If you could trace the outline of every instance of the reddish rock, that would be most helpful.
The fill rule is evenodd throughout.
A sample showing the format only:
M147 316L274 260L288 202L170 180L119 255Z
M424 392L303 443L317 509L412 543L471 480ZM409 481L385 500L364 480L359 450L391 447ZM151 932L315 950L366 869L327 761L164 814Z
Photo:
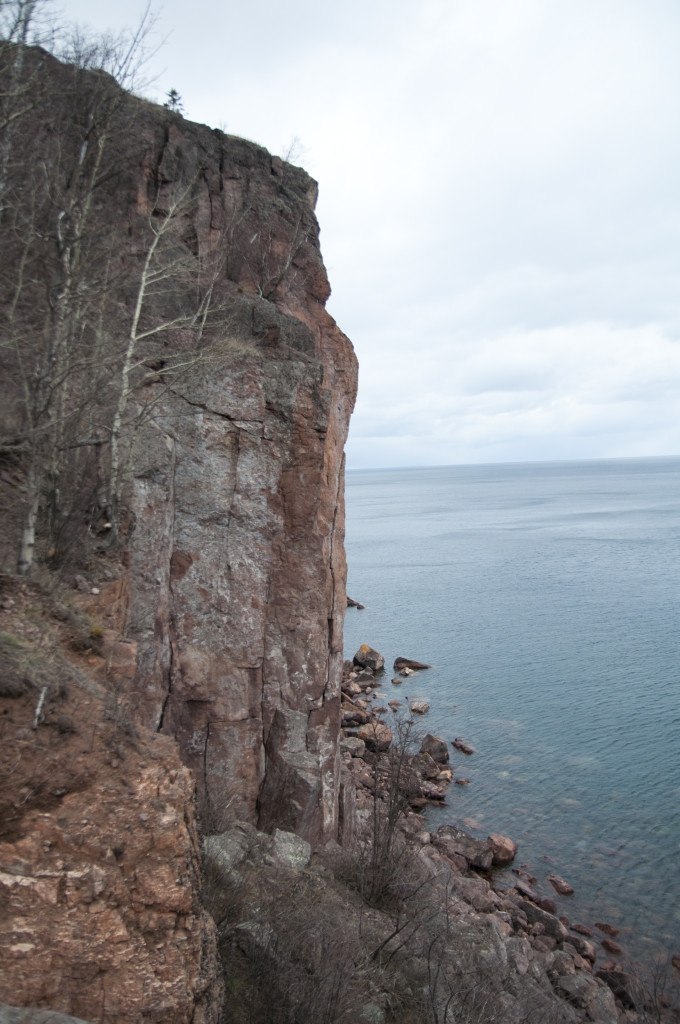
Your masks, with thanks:
M604 938L601 943L603 949L604 949L609 953L615 955L622 955L624 951L620 945L611 938Z
M560 876L555 874L548 874L548 880L559 895L571 895L574 891L573 887Z
M672 966L678 971L680 972L680 953L672 955L671 962Z
M455 738L452 745L458 750L467 755L471 755L475 753L475 750L468 742L461 738Z
M188 769L181 763L174 740L110 719L112 705L100 698L93 680L74 676L73 666L60 669L70 681L57 711L73 723L68 731L61 730L56 710L48 710L42 726L32 730L33 696L7 702L0 723L0 771L6 781L0 798L0 943L3 953L0 981L0 1001L22 1007L56 1009L87 1021L115 1020L119 1024L152 1019L159 1006L166 1024L185 1024L190 1021L218 1024L222 1000L214 921L201 905L197 827L194 815L194 782Z
M276 160L262 148L177 118L159 130L158 109L148 104L136 111L128 173L132 189L107 192L112 224L121 223L123 243L137 261L156 190L148 181L163 181L164 196L184 187L183 174L195 183L181 234L206 260L224 234L230 237L213 295L230 328L206 347L200 371L148 384L143 401L153 405L154 414L137 425L135 453L123 502L134 528L129 531L125 593L117 623L112 623L137 650L134 680L122 671L119 688L133 699L139 722L177 738L181 755L214 805L229 801L230 815L269 830L294 829L314 843L338 838L339 764L337 754L343 620L346 610L344 535L344 444L356 390L357 364L352 347L325 309L329 287L320 252L314 210L318 186L302 170ZM266 233L270 251L259 250Z
M513 840L498 833L493 833L488 836L488 841L491 845L493 853L493 866L502 867L506 866L513 861L517 853L518 846Z
M549 913L556 914L557 910L557 906L554 900L547 898L542 898L538 901L538 905L544 910ZM565 920L561 919L563 924L565 923Z
M574 923L569 926L571 930L589 938L594 936L594 929L589 926L578 923Z
M606 935L612 937L616 937L619 933L619 929L612 925L607 923L600 922L596 922L595 927L600 931Z
M412 659L401 657L397 657L394 662L393 669L395 672L399 672L406 668L410 669L413 672L427 669L431 667L431 666Z

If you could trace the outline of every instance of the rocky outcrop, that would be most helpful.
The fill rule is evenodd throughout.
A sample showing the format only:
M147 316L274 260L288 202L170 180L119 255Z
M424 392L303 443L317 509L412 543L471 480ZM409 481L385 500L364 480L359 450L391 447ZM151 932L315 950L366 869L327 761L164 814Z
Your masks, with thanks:
M23 62L40 85L12 147L10 199L27 216L34 211L36 264L25 274L47 276L40 295L19 290L15 313L32 348L27 358L48 369L61 358L68 387L54 384L63 407L77 395L86 414L68 419L72 437L46 454L29 437L17 441L18 452L31 451L46 491L57 476L52 521L64 521L60 536L50 534L49 517L38 515L37 551L46 559L61 559L65 527L72 531L68 558L81 548L80 576L102 591L89 608L120 646L107 667L109 683L129 695L138 723L174 737L211 814L297 830L314 842L338 837L338 720L345 591L343 450L357 385L357 362L351 345L324 308L330 292L314 212L318 186L306 173L253 144L184 120L177 114L127 95L105 75L88 75L34 50ZM67 267L71 268L54 328L64 334L57 354L41 349L48 327L35 332L32 317L40 296L56 291ZM85 554L122 556L118 578L106 588ZM33 211L30 197L44 194L44 184L33 187L31 175L35 166L50 166L50 199ZM78 253L43 242L57 234L68 248L71 230L78 232ZM21 260L14 236L2 240L11 267ZM6 374L21 409L20 366ZM92 393L92 379L77 369L95 363L101 377ZM70 494L87 495L77 510Z
M3 238L2 311L12 307L12 344L3 345L3 402L10 413L12 471L0 480L2 565L16 564L43 575L61 602L64 579L76 580L66 608L46 603L44 613L65 624L48 661L24 614L2 634L41 667L28 684L22 667L3 689L1 756L9 782L4 786L0 886L3 963L0 998L10 1005L42 1007L95 1021L209 1024L218 1018L221 999L214 926L201 906L195 792L204 826L215 829L235 819L315 844L352 834L352 792L344 787L338 746L345 590L343 449L358 379L353 347L324 309L330 290L319 249L315 181L256 145L224 135L124 93L108 76L63 66L40 50L21 56L31 96L22 106L3 185L17 216ZM25 426L24 362L54 395L45 424ZM78 679L62 698L63 651L81 658ZM24 252L26 285L12 279ZM54 422L68 424L53 442Z
M313 214L317 186L308 176L255 146L177 121L154 158L165 181L174 182L182 165L194 161L201 170L192 225L199 246L208 245L211 232L224 230L248 203L260 218L268 210L267 237L276 262L293 261L267 300L259 295L247 257L239 264L230 316L241 348L212 356L204 369L166 391L160 382L154 418L140 429L127 501L136 525L130 539L124 631L139 646L133 686L146 724L177 737L184 762L191 767L213 811L258 823L266 830L282 825L316 842L337 836L339 696L345 592L343 448L356 388L356 361L350 344L323 308L329 289L317 242L318 230Z
M70 631L49 622L49 601L24 585L11 591L11 610L2 616L2 637L12 644L2 652L7 675L23 685L3 700L0 733L0 774L4 781L0 798L0 1001L19 1007L46 1008L90 1021L114 1024L217 1024L223 999L214 923L200 902L200 854L194 809L194 780L181 762L175 741L137 726L130 717L129 707L113 699L89 674L92 651L75 656ZM33 624L40 609L44 615L38 637ZM44 685L50 687L36 716ZM65 655L63 642L69 640L70 652Z

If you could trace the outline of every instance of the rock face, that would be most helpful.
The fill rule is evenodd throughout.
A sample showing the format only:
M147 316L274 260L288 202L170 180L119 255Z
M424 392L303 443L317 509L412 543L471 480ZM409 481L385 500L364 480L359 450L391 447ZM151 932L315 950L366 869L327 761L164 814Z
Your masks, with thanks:
M172 182L183 163L202 160L202 177L193 224L199 246L250 202L267 220L272 246L293 263L267 301L256 293L247 259L233 275L241 292L232 312L244 350L215 358L208 370L159 395L154 420L141 429L134 459L134 476L127 497L137 527L131 537L125 632L139 645L134 685L146 724L175 736L211 807L269 830L280 825L315 841L337 837L338 720L346 571L344 554L343 449L356 388L356 361L350 344L323 308L329 289L317 242L318 230L313 214L317 186L310 178L255 146L179 121L153 156L165 179Z
M0 946L4 952L0 980L0 1001L23 1007L44 1007L90 1021L129 1024L157 1021L169 1024L217 1024L222 1000L214 922L200 904L199 845L193 806L194 780L180 760L174 740L120 723L104 693L86 675L60 659L57 648L44 663L61 678L62 695L45 701L45 718L37 730L32 728L36 696L32 691L3 702L0 771L6 781L0 802ZM5 618L4 625L20 636L15 620Z
M61 549L38 502L34 567L75 565L78 608L44 613L87 623L79 641L85 679L65 698L60 673L17 623L2 624L17 650L41 665L34 684L21 674L4 690L0 758L12 782L2 789L0 923L3 958L0 999L10 1005L40 1006L93 1021L210 1024L218 1019L222 993L213 924L201 907L195 796L207 826L239 820L284 838L292 831L314 845L352 832L352 793L344 792L338 745L346 566L344 551L344 445L356 391L357 363L350 343L324 309L330 290L319 249L314 180L248 141L229 137L123 93L108 76L65 67L41 51L26 51L24 65L32 95L24 104L7 163L5 206L32 212L27 289L17 291L23 354L36 378L58 358L69 382L50 411L59 423L68 404L70 435L48 450L20 434L15 475L0 482L3 566L24 547L33 463L42 457L36 502L52 461L54 520L73 531ZM0 308L6 311L17 250L12 230L3 232L4 271ZM21 421L20 375L2 366L5 406ZM53 327L60 333L52 352L39 348ZM48 295L61 305L56 314L37 306ZM55 652L70 644L66 633L55 641Z
M66 237L76 216L83 256L71 306L65 299L55 329L68 320L68 345L91 339L82 361L92 365L96 331L104 331L98 399L89 399L90 378L71 377L62 404L81 392L90 419L79 423L74 442L52 453L97 449L76 486L76 454L61 461L57 500L64 504L71 489L91 490L76 547L114 530L117 542L107 549L123 556L125 569L114 585L102 588L90 613L124 641L129 656L119 674L115 657L108 669L112 686L129 694L139 724L175 737L212 814L298 831L313 842L337 837L338 720L346 573L344 549L344 445L356 391L358 365L351 345L324 308L330 289L319 248L315 208L318 186L307 174L253 144L187 121L177 114L127 95L106 76L89 76L35 51L25 57L41 87L12 144L10 203L31 205L33 167L51 167L53 201L38 210L35 249L57 233ZM74 255L67 252L59 264L51 241L30 273L49 267L40 295L50 294ZM85 174L97 143L106 173ZM19 294L26 323L39 296ZM76 294L89 296L75 323L69 321ZM30 336L40 364L43 329ZM6 231L5 260L17 262ZM46 519L43 557L51 557ZM74 350L64 372L79 364ZM90 322L94 296L101 306ZM95 125L83 139L81 125ZM60 137L58 156L49 148Z

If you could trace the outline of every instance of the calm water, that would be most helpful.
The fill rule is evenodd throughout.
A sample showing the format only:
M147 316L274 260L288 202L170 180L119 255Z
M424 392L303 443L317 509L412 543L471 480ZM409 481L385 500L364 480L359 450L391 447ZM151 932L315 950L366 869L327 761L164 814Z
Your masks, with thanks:
M347 473L347 523L348 593L368 607L348 610L345 627L346 657L364 641L381 650L389 667L398 654L426 661L435 667L393 688L387 672L380 691L391 697L423 697L432 705L423 727L450 740L461 735L479 751L473 757L453 756L456 773L470 777L470 787L450 787L447 808L428 811L429 827L474 818L470 831L483 838L492 830L510 835L521 845L516 864L526 865L540 879L539 889L575 922L609 921L621 928L620 942L635 956L655 957L659 942L676 953L680 946L680 459L633 459ZM553 870L573 884L575 896L557 898L545 878Z

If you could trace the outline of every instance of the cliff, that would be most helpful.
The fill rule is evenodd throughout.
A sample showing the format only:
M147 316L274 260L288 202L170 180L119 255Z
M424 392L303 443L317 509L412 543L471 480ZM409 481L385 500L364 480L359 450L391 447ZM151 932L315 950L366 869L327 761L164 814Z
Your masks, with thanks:
M382 1024L421 1021L637 1024L664 1017L666 1005L609 962L595 975L596 947L519 880L505 892L493 887L491 847L450 826L431 834L408 808L445 794L428 780L447 776L428 754L408 753L412 721L395 713L386 727L364 698L377 681L367 669L347 677L343 722L369 725L367 736L340 736L343 615L345 608L343 448L356 389L356 362L350 343L323 308L330 289L319 250L315 182L259 147L188 121L127 94L107 75L57 63L48 53L0 45L0 667L0 1021L89 1021L98 1024L279 1024L323 1020Z
M351 344L324 309L330 289L319 249L315 181L254 144L227 136L126 94L109 76L61 64L48 54L0 45L4 135L0 173L0 313L3 415L0 433L4 650L16 670L1 692L5 810L0 883L8 964L0 982L0 1001L46 1007L100 1021L210 1021L220 1012L213 925L198 903L197 834L192 805L195 785L203 828L214 831L235 820L295 831L315 845L343 835L338 733L345 595L343 449L356 390L357 366Z

